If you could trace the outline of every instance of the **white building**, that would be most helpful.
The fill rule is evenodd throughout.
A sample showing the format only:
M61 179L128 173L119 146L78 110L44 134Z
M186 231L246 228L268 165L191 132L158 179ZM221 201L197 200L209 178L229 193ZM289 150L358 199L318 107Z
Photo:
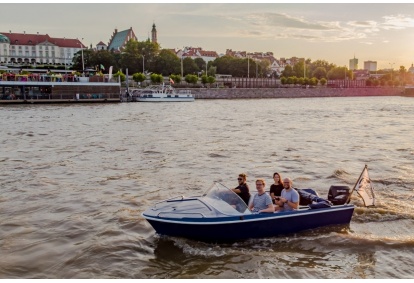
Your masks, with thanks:
M46 34L46 35L39 34L13 33L0 32L0 64L6 65L11 64L52 64L71 65L75 53L86 47L77 39L59 38L53 38Z
M349 60L349 69L352 70L357 70L358 68L358 58L357 60L354 56L354 58Z
M373 71L377 71L377 61L364 61L364 70Z

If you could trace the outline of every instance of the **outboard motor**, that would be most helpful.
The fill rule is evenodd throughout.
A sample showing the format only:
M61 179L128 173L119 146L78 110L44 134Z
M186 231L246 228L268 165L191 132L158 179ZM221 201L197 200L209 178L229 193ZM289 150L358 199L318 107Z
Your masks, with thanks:
M328 196L328 200L332 202L335 205L343 205L348 199L350 193L350 189L348 186L344 186L332 185L329 190Z

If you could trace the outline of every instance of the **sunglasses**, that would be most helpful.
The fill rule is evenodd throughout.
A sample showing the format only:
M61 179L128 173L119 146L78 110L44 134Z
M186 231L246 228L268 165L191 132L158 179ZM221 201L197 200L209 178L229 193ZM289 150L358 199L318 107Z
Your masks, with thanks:
M242 178L238 178L237 180L244 180Z

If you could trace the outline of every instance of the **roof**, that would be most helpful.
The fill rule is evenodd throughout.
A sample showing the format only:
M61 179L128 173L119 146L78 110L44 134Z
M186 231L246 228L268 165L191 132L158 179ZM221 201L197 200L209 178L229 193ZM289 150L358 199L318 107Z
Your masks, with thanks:
M101 45L108 46L106 44L101 41L96 45Z
M43 35L44 34L38 34L16 33L0 33L0 34L9 38L10 44L15 45L29 45L34 46L45 42L49 42L60 47L81 48L79 47L86 48L78 39L60 38L55 38L51 37L47 34Z
M0 34L0 42L3 43L10 43L10 41L8 37L2 34Z
M129 29L127 30L121 31L116 33L113 38L108 47L108 50L114 49L116 50L120 49L123 45L127 37L130 30Z

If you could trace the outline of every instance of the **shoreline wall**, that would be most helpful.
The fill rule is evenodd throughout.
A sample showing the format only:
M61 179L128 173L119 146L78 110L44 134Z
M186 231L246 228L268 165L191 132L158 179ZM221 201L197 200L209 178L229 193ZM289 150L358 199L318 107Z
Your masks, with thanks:
M405 96L405 91L404 87L355 88L316 88L250 88L252 89L244 88L211 88L191 89L192 94L194 95L196 99L247 99L270 98L300 98L323 97L343 97L366 96Z

